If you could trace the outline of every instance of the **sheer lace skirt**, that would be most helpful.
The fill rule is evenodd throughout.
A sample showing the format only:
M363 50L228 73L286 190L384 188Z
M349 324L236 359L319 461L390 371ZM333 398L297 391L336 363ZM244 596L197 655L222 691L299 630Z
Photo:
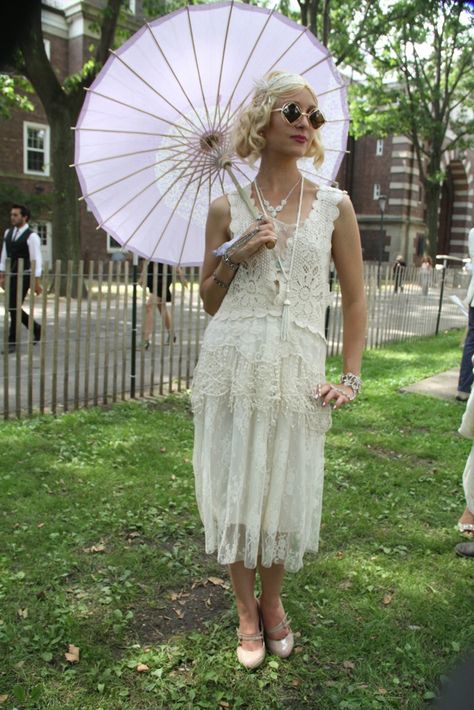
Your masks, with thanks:
M323 486L324 433L330 427L330 413L320 407L311 396L312 389L324 379L325 344L319 336L302 334L295 326L289 344L282 344L279 335L279 319L266 318L227 327L224 323L210 323L195 375L192 396L195 422L194 465L197 501L204 527L207 553L217 552L218 561L223 565L242 560L247 568L255 568L259 557L264 566L282 563L289 572L301 568L304 552L318 550Z

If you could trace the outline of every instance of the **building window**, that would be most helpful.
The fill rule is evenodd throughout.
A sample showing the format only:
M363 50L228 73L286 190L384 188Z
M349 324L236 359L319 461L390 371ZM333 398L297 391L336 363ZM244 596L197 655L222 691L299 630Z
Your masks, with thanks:
M24 173L38 175L49 176L50 172L50 159L49 155L50 149L50 141L49 126L46 125L24 122L23 146L24 164Z
M44 262L50 264L52 263L52 227L51 222L35 222L30 225L33 230L36 231L40 238L42 255Z
M120 244L109 234L107 234L107 253L115 253L120 252L122 248Z
M136 0L126 0L126 8L131 14L135 14L136 12Z
M44 46L47 57L50 61L51 57L51 43L49 39L44 39L43 42L44 42Z
M384 145L384 139L377 139L376 144L376 156L381 156L383 155Z
M377 201L380 196L381 192L381 189L380 184L376 183L373 186L373 199Z

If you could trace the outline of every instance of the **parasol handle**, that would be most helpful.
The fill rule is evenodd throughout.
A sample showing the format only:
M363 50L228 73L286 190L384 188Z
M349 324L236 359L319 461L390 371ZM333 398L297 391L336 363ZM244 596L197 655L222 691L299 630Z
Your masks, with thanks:
M235 186L240 196L246 205L250 213L254 220L258 220L261 216L255 206L250 199L249 195L242 189L231 168L231 162L229 159L223 158L220 163L221 167L227 171ZM271 240L265 243L266 249L273 249L275 246L275 242Z
M256 220L260 216L255 206L250 199L250 198L246 191L244 191L234 174L231 168L231 161L227 159L224 159L221 164L221 167L225 169L229 175L235 186L240 196L246 205L252 217Z

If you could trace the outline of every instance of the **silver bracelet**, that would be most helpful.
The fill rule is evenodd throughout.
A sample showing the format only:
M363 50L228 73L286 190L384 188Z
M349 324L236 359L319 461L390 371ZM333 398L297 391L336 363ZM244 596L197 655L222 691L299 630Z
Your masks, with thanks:
M343 373L340 383L351 388L354 394L354 397L359 394L362 386L362 381L361 377L351 372Z
M227 251L223 253L222 260L233 272L236 272L240 266L240 264L236 262L232 261Z
M343 396L347 398L349 402L350 401L352 401L356 398L356 393L353 391L352 397L351 395L339 388L335 386L332 386L332 389L338 393L338 394Z

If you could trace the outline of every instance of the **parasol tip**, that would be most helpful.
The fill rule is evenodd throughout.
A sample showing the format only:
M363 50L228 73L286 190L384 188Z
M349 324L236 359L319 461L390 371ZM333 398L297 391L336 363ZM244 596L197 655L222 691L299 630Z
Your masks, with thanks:
M82 196L78 198L79 203L80 201L84 201L85 197L84 199L84 196Z

